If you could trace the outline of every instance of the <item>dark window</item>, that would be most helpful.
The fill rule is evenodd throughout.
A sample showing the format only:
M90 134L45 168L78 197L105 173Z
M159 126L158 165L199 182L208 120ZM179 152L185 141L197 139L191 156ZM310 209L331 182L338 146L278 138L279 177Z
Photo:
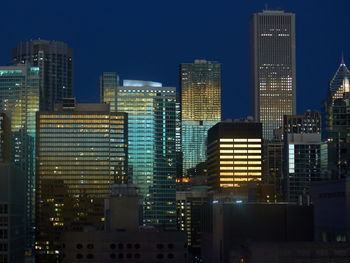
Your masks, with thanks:
M127 244L127 248L130 249L132 248L132 244Z
M132 254L128 253L127 256L128 259L132 258Z
M83 258L83 255L82 254L78 254L77 253L76 258L79 259Z
M78 249L82 249L83 245L82 247L82 244L77 244L76 247Z
M168 248L171 249L175 248L174 247L174 244L170 244L172 243L168 244Z
M92 244L88 244L87 247L89 249L93 249L94 247L94 245Z
M111 255L110 253L110 258L115 259L116 257L116 256L113 252Z
M123 247L124 247L122 243L119 243L118 246L119 249L123 249Z
M138 253L137 252L134 256L135 259L139 259L140 258L140 254Z
M163 247L163 244L157 244L157 248L159 249L163 249L164 245Z
M119 259L123 259L124 255L121 253L119 253L118 257Z
M92 254L88 254L87 257L89 259L93 259L94 257L94 255Z
M140 248L140 244L136 244L134 245L135 249L139 249Z
M175 258L174 257L174 254L170 254L172 253L168 254L168 258L171 259Z
M117 248L116 247L116 245L114 244L110 244L110 248L113 249Z
M164 255L162 254L157 254L157 259L163 259Z

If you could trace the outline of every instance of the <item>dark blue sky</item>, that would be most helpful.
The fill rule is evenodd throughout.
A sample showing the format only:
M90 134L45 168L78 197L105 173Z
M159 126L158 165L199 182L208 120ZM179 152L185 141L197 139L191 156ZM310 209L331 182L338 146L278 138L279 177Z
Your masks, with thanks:
M65 1L32 1L3 1L0 11L2 36L0 44L0 64L6 65L11 56L11 48L16 46L18 41L37 38L66 41L75 50L75 94L79 101L98 102L98 75L104 71L116 71L122 79L139 79L159 81L166 85L178 87L178 64L184 62L190 62L197 58L218 61L222 63L223 118L231 118L244 117L249 114L249 19L252 13L261 11L267 1L250 0L220 1L193 1L189 0L165 1L140 0L136 1ZM344 50L345 60L350 66L350 1L344 0L304 0L278 1L268 1L269 9L279 8L296 14L297 96L297 107L299 114L307 109L319 109L320 102L325 96L329 80L338 67L342 50Z

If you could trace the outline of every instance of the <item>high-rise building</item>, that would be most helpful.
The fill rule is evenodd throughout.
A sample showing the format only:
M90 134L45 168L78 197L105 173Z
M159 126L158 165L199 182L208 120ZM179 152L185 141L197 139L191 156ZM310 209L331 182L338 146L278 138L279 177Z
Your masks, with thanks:
M110 106L111 113L112 112L116 111L116 104L115 106L117 91L116 93L117 88L119 85L119 76L114 72L103 72L100 76L99 80L100 86L100 103L108 103Z
M11 149L10 151L11 132L10 134L11 129L10 125L10 121L8 117L5 113L1 112L0 113L0 163L9 163L11 154L10 155Z
M327 98L322 105L322 115L323 119L322 126L322 139L324 140L323 147L324 148L323 155L322 174L326 177L338 178L350 175L349 167L350 159L350 138L349 134L350 124L349 117L350 119L350 72L346 66L343 59L338 69L330 81L327 94Z
M247 122L220 122L208 130L208 151L207 149L208 181L209 191L216 192L222 192L227 190L241 192L241 190L247 193L247 189L249 182L260 182L262 179L262 136L261 123Z
M116 106L118 112L124 112L128 113L128 131L129 173L132 184L134 184L138 187L143 198L144 211L143 214L143 221L145 225L152 225L175 226L176 222L176 195L175 191L176 169L176 87L163 87L160 83L152 82L123 80L123 86L117 87L117 99Z
M204 60L195 60L194 63L184 63L180 65L180 79L181 101L182 131L183 172L186 177L188 169L193 168L199 163L206 161L206 142L208 130L214 125L221 120L221 64Z
M320 128L321 118L320 113L316 111L312 112L309 110L301 115L294 115L284 116L284 133L283 137L284 141L284 183L286 200L290 202L299 202L308 199L310 185L312 181L317 181L321 179L321 132Z
M64 99L63 104L56 104L54 111L40 111L37 115L37 154L36 171L37 175L36 198L36 248L41 262L52 262L52 257L58 256L59 245L58 240L59 236L62 231L78 230L87 225L102 229L104 224L104 199L110 192L111 185L115 183L127 183L127 157L128 153L127 140L127 117L126 113L110 112L109 105L101 104L75 104L75 99Z
M36 40L32 40L21 42L12 51L12 58L15 63L29 63L33 66L40 68L40 110L52 110L54 106L54 103L62 103L63 98L73 97L74 88L73 77L73 49L68 47L66 43L59 41L50 41L38 39Z
M261 122L263 126L263 138L270 141L273 137L273 130L282 126L284 115L296 114L296 82L295 37L295 14L282 11L264 10L264 11L253 15L250 21L250 54L251 58L250 67L250 85L251 113L257 122Z
M35 135L36 131L35 120L36 113L39 109L40 73L39 67L32 67L27 64L19 64L12 66L4 66L0 67L0 110L6 113L10 119L11 141L11 162L23 170L26 177L26 235L26 246L28 250L32 247L34 240L34 235L35 183Z

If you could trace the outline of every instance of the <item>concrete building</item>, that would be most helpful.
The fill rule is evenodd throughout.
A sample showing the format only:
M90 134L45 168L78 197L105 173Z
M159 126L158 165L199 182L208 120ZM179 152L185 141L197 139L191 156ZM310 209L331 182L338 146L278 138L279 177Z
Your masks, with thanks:
M261 122L263 129L263 140L273 140L273 130L283 125L283 116L286 115L296 114L296 70L295 47L295 14L282 11L272 10L263 10L262 12L253 14L250 21L250 84L251 114L257 122Z
M7 115L3 112L0 112L0 163L10 163L11 159L11 132L10 120Z
M113 185L111 196L106 199L105 216L105 227L106 231L99 231L87 230L84 232L66 232L61 236L62 250L61 258L63 263L88 262L104 263L111 262L141 262L145 263L154 262L167 262L186 263L188 258L187 249L186 234L182 232L172 231L163 231L150 227L138 227L139 197L137 194L135 186L129 185Z
M0 262L15 263L24 263L25 247L25 233L26 227L25 222L26 218L25 193L25 184L26 180L25 173L15 166L9 163L0 163Z

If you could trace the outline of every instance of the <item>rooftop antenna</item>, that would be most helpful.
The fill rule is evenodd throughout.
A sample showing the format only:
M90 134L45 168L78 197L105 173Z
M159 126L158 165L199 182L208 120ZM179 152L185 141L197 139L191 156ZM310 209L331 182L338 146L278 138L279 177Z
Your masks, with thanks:
M344 53L342 49L341 60L341 65L345 66L344 57Z

